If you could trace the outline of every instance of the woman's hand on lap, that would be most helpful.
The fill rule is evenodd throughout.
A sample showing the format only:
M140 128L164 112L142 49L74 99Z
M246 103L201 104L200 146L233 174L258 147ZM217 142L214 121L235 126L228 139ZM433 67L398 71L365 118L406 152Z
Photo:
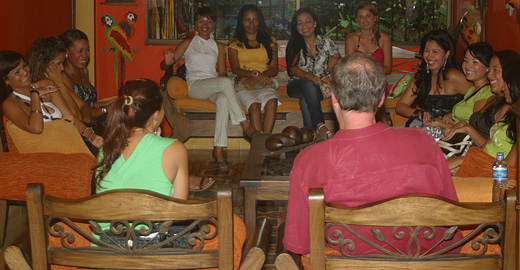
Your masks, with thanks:
M450 124L454 122L452 117L452 113L448 113L450 114L446 114L442 119L442 121L446 123L450 123Z
M309 73L307 76L307 78L313 81L316 85L321 86L321 79L317 76L313 74Z
M269 84L271 83L271 79L267 76L261 73L257 76L258 83L259 81L264 87Z
M250 77L249 77L245 79L244 80L243 82L245 86L248 90L253 90L254 88L255 83L256 85L256 80L254 78Z
M432 120L431 116L429 112L423 111L420 115L419 113L419 118L423 123L424 124L429 124Z

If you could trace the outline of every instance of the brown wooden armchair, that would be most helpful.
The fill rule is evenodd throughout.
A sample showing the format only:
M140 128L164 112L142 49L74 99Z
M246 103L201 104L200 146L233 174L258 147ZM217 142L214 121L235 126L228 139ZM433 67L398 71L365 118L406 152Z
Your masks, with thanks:
M494 203L458 203L436 196L425 194L409 194L383 201L358 207L350 208L325 203L323 189L311 189L309 193L310 229L310 259L311 269L448 269L516 269L516 259L517 251L515 218L516 190L512 189L507 190L506 200ZM339 224L343 227L353 229L348 225L384 226L412 228L412 226L435 226L451 227L446 232L451 232L459 226L470 226L474 231L452 245L461 246L470 241L474 248L480 248L480 252L473 254L447 254L441 251L420 256L405 249L402 253L388 250L376 255L349 255L345 246L340 255L325 255L325 243L338 247L342 244L348 243L348 239L332 239L328 236L338 227L331 227ZM484 255L490 243L500 243L502 254ZM378 239L399 237L396 235L377 236ZM418 239L427 236L421 233L417 235ZM415 245L415 241L410 241L409 245ZM370 246L377 246L373 241ZM356 236L354 241L360 241ZM484 232L483 236L477 235ZM451 250L450 245L446 250Z
M45 195L42 184L29 184L27 188L27 201L29 216L33 269L49 269L50 264L95 268L138 269L184 269L218 267L220 269L233 269L233 234L232 195L230 186L219 188L216 199L193 201L178 200L147 191L127 190L111 191L81 199L67 200ZM173 221L193 220L186 229L174 235L168 235L164 238L143 245L137 244L137 230L143 236L154 234L144 228L137 228L138 224L156 224L160 233L168 231ZM123 236L131 240L119 244L102 242L75 222L89 223L95 232L98 227L98 220L112 221L111 229L114 234ZM172 247L158 248L188 234L189 245L195 245L194 249L184 249ZM205 250L205 245L218 234L218 250ZM99 246L86 245L79 247L72 247L72 243L82 238ZM63 247L49 246L49 240L53 237L60 239ZM72 236L62 224L66 224L78 233ZM214 226L215 230L210 231L210 226ZM108 236L112 240L116 239Z

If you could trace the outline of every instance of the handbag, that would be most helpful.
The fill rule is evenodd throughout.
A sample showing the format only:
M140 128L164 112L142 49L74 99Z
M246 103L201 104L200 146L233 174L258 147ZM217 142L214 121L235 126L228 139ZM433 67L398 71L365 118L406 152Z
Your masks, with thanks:
M465 156L470 147L473 145L473 141L469 135L464 133L458 133L453 136L450 140L446 141L441 140L437 141L438 144L441 148L446 158L450 157L461 156Z
M321 82L320 87L324 99L327 99L331 97L331 75L329 74L326 75L320 78Z

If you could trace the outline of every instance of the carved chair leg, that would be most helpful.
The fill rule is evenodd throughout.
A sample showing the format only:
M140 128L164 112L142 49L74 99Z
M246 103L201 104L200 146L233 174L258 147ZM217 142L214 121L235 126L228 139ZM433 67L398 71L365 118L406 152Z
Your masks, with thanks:
M299 262L297 263L292 253L286 250L284 246L283 241L285 230L285 223L282 223L278 228L277 240L276 257L275 263L276 269L283 270L281 269L288 270L298 270L302 268L299 266Z
M245 244L243 249L242 256L241 264L239 270L243 269L260 270L262 267L265 261L268 249L270 244L272 228L272 223L266 218L262 218L257 222L254 234L252 234Z

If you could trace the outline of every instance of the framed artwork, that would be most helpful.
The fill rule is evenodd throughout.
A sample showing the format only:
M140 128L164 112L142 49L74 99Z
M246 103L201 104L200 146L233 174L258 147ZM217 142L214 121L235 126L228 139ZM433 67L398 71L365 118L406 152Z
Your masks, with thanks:
M100 3L103 5L120 5L133 6L137 6L136 0L103 0L105 1Z

